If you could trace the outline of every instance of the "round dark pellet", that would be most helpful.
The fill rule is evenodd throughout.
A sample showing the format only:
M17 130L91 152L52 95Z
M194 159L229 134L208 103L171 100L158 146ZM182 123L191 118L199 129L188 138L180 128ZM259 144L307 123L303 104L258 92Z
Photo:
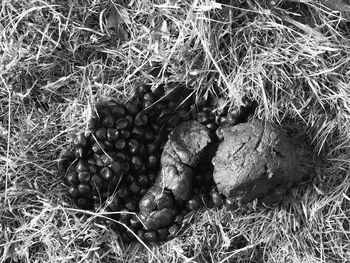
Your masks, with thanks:
M83 147L79 146L79 147L74 148L74 156L77 158L83 158L85 156L85 152Z
M216 131L216 136L217 136L219 140L223 140L224 138L222 130L222 127L219 127Z
M134 100L130 100L132 101L129 101L125 103L125 107L129 113L134 115L138 113L139 109L138 108L137 102Z
M79 197L75 202L78 207L84 209L90 209L91 207L91 201L88 201L90 200L84 197Z
M135 125L142 126L146 125L148 122L148 116L143 112L139 112L135 117Z
M103 182L100 176L95 174L95 175L92 176L90 183L92 185L96 188L100 190L103 184Z
M125 107L119 104L117 104L111 107L111 113L114 117L119 118L124 117L126 114L126 109L124 108Z
M155 136L153 132L149 129L145 129L144 131L143 140L147 142L152 142L154 140L154 136Z
M142 227L142 225L140 221L137 216L133 215L130 219L130 225L133 229L137 229Z
M122 187L118 190L117 194L121 199L125 199L130 196L130 190L124 186Z
M145 233L143 229L139 229L137 232L137 236L142 240L144 240L144 233Z
M131 154L133 154L137 153L138 147L139 149L139 144L137 140L135 139L131 139L128 143L128 149Z
M99 153L97 154L103 153L106 149L106 147L104 143L100 142L95 142L92 146L91 148L94 153Z
M148 231L144 233L144 239L148 242L156 242L157 240L157 235L155 231Z
M115 144L115 148L119 150L122 150L126 148L127 142L126 143L125 139L118 139Z
M113 127L115 122L115 118L111 115L110 115L108 116L107 116L103 118L101 123L103 127L110 128L112 128Z
M114 149L115 148L114 144L115 143L110 141L106 141L104 142L106 149L106 151L109 151Z
M172 236L177 236L175 235L179 232L180 228L178 224L173 224L173 225L169 227L168 231L171 237Z
M94 158L91 157L87 159L88 164L93 165L97 164L96 163Z
M121 211L120 209L120 220L123 221L128 222L132 216L132 212L131 214L130 211L126 209L122 209Z
M174 128L179 125L180 121L180 117L176 115L173 116L169 119L168 124L170 127Z
M158 149L157 145L153 143L149 143L149 145L148 143L146 147L147 149L147 153L152 154L154 154L157 150Z
M108 167L112 170L115 175L119 176L121 175L123 170L122 165L119 161L115 161L111 163Z
M122 130L120 129L125 129L129 127L129 121L125 118L122 118L118 119L115 123L115 128L119 129Z
M88 183L90 181L91 177L91 173L88 171L80 171L78 174L78 178L81 183Z
M98 128L94 133L94 135L96 139L101 141L105 141L107 137L106 128L102 127L100 128Z
M132 127L134 124L134 117L131 115L129 114L125 116L125 119L128 120L129 124L129 127Z
M100 172L100 174L103 180L104 179L106 181L110 181L112 179L113 175L113 174L112 170L108 167L103 167Z
M131 154L133 154L137 153L139 146L139 144L137 140L133 138L128 142L128 149Z
M75 171L71 170L67 173L66 177L67 183L71 185L73 185L78 184L79 180L78 177L78 173Z
M158 156L153 155L149 155L148 158L147 166L151 169L154 169L158 167L159 161L157 157Z
M78 197L80 194L79 190L76 188L78 187L70 186L68 190L69 195L74 198Z
M78 185L78 190L80 194L81 195L87 197L91 197L91 189L90 185L83 183L82 183Z
M124 179L127 184L130 184L135 181L135 179L134 175L133 175L129 173L130 174L125 175L124 178Z
M127 160L127 155L125 151L122 150L116 151L115 155L116 159L116 160L125 161Z
M154 132L157 133L160 131L161 127L158 123L152 123L151 126Z
M207 113L203 112L199 112L197 117L197 121L202 124L207 124L209 120Z
M114 128L108 128L107 131L107 140L112 142L116 141L119 137L120 135L120 131L118 129Z
M122 202L120 198L121 197L115 196L114 196L111 201L111 202L108 207L114 212L120 211L120 210L122 207Z
M221 116L217 115L215 117L215 124L219 126L221 124L221 120L220 122L221 119Z
M153 102L149 101L143 101L143 108L145 109L149 109L153 104Z
M138 152L139 155L142 156L146 153L146 146L144 144L140 144L137 152Z
M148 175L148 177L150 181L150 182L154 182L157 176L158 175L154 172L150 172Z
M219 124L218 122L219 127L220 125L224 125L228 123L228 118L224 116L222 116L219 118Z
M99 106L97 109L98 116L101 120L102 119L106 116L109 116L111 113L108 107Z
M124 205L127 210L131 212L136 212L138 209L138 201L134 198L130 198L132 199L128 199L125 203Z
M227 114L226 118L227 122L227 123L232 124L233 124L233 125L237 123L237 118L232 114Z
M124 172L128 172L130 169L130 164L127 162L123 162L122 165L122 169Z
M89 169L89 167L88 163L84 160L79 160L76 166L76 171L79 172L84 171L88 171Z
M138 194L140 192L141 188L139 184L135 181L133 182L129 185L130 192L133 194Z
M94 165L90 164L89 166L89 170L91 174L93 174L97 173L97 167L94 163Z
M214 131L217 129L217 126L214 122L210 122L206 124L206 126L209 130Z
M142 165L142 161L140 157L138 156L132 156L131 160L132 166L136 171L141 169Z
M106 166L110 165L113 161L113 158L107 154L102 154L101 157L100 157L104 165Z
M142 98L143 96L146 92L150 92L150 90L149 86L144 85L140 85L136 88L136 92L138 95L142 95Z
M189 200L188 200L186 205L189 210L198 210L202 205L202 200L198 197L200 196L195 195Z
M214 206L221 208L223 206L224 202L223 197L216 191L212 191L211 194L211 198Z
M104 165L104 164L99 156L98 158L97 156L96 161L96 166L101 167L105 166Z
M229 198L226 198L225 201L225 205L227 209L233 211L237 209L238 208L238 204L233 200Z
M149 178L144 174L140 174L142 175L139 175L137 179L138 183L139 184L141 188L145 188L149 186L149 182L150 182Z
M121 133L122 138L127 139L129 139L131 135L131 132L127 129L122 129L124 130L120 130L120 135Z
M143 137L145 130L142 126L135 126L132 132L133 137L135 137L137 139L141 139Z
M208 110L208 116L209 120L215 122L215 118L216 114L212 111Z
M143 97L144 101L150 102L153 103L154 101L154 97L153 93L149 92L145 93Z
M179 214L175 217L174 222L179 224L180 226L182 223L184 218L184 214L182 213Z
M76 146L80 146L85 147L87 144L87 140L84 134L83 133L79 133L75 138L73 141L73 144Z

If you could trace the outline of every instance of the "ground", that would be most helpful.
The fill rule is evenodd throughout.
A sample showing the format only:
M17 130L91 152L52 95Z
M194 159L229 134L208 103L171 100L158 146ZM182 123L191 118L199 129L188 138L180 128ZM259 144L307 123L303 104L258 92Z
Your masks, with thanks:
M207 0L189 1L94 1L90 0L54 1L3 0L0 6L0 196L1 203L0 262L15 262L345 262L350 258L349 183L350 66L349 23L345 20L346 14L329 9L317 1L211 1ZM296 123L308 134L322 165L312 180L294 189L278 206L247 214L240 214L221 209L206 209L188 216L187 220L192 223L179 237L158 246L148 247L141 244L123 245L115 232L103 223L103 214L85 212L75 209L66 194L67 190L57 172L56 165L60 152L69 146L72 136L87 128L92 104L110 99L121 100L130 98L138 85L147 83L153 87L172 82L185 84L192 88L199 102L210 94L217 98L217 108L228 104L234 112L248 97L259 101L256 116L281 125ZM328 1L323 2L331 8Z

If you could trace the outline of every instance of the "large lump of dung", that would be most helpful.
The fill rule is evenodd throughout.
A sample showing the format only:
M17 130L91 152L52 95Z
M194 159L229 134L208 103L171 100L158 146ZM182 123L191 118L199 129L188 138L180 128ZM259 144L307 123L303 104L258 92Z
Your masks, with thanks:
M209 130L203 125L195 121L189 121L181 124L170 133L168 140L165 145L161 157L161 169L154 186L150 188L144 197L140 201L139 207L143 224L148 231L171 226L177 214L177 210L180 209L184 201L189 201L192 195L192 185L194 174L194 168L198 163L203 151L210 141Z
M234 201L240 205L256 200L267 205L274 203L291 187L311 175L313 162L310 151L299 142L294 140L286 131L270 123L257 120L223 128L220 129L219 136L223 139L219 146L213 161L214 168L213 177L219 191L223 194L230 200Z

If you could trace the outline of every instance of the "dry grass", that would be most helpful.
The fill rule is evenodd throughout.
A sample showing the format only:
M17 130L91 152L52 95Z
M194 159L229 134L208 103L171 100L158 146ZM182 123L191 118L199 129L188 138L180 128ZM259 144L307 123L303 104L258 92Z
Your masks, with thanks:
M263 0L225 1L224 5L207 0L191 1L114 1L54 1L2 0L0 7L0 195L1 204L0 262L257 262L347 262L350 257L349 187L350 99L350 57L349 24L341 19L340 15L318 5L292 3L288 12L279 5L273 8ZM73 135L86 128L91 104L111 98L124 99L131 96L134 88L142 82L155 86L173 81L184 83L193 88L199 98L214 93L220 100L220 106L228 102L233 110L239 106L246 95L259 101L258 116L279 123L291 121L301 123L313 141L315 150L324 156L314 181L293 190L278 207L243 215L221 210L207 210L188 217L192 224L181 236L157 247L146 248L140 244L125 246L119 241L118 235L99 222L103 216L100 212L93 216L72 208L56 170L56 162L61 150L67 148ZM114 4L121 13L112 20L108 19L109 10ZM151 70L158 65L160 75L151 74ZM111 25L118 28L111 31Z

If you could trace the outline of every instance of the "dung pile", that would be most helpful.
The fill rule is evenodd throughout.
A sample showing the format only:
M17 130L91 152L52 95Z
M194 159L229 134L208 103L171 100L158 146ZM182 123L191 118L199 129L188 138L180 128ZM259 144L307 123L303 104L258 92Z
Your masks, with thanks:
M159 230L157 235L145 228L138 219L144 218L145 213L139 214L140 201L144 197L150 198L155 195L154 203L158 202L157 209L161 209L164 198L160 198L165 191L154 190L155 180L160 169L160 160L164 145L170 132L181 123L195 118L194 109L189 102L183 104L183 97L187 95L180 90L180 94L170 93L166 95L162 89L152 92L147 86L140 86L132 99L124 103L110 102L98 104L89 123L89 129L87 133L81 133L74 138L72 146L62 156L59 163L59 169L68 188L68 193L78 207L82 209L97 210L101 207L106 206L107 212L122 212L117 215L111 217L126 225L141 238L150 241L163 240L169 236L169 231ZM177 202L173 202L170 206L176 219L173 223L177 222L181 225L182 218L187 208ZM200 201L197 197L189 201L188 209L199 208ZM135 236L125 229L121 229L125 240L129 241ZM174 225L170 232L174 233L178 230ZM191 196L192 198L192 187L188 187ZM180 98L176 103L174 97ZM160 229L161 224L155 228Z
M291 187L311 177L314 172L312 153L308 146L301 141L296 140L284 130L272 124L258 120L254 120L250 122L228 127L221 128L218 132L222 139L215 156L212 161L214 166L213 177L219 191L226 196L228 203L234 203L239 206L257 200L260 204L267 205L271 205L279 201Z
M131 100L124 103L110 102L97 105L95 113L91 119L88 133L78 135L74 140L72 147L63 156L59 164L59 168L68 187L68 193L80 209L96 210L104 206L108 212L119 212L110 217L123 223L117 228L125 241L132 241L135 236L150 243L168 239L176 235L183 223L183 219L186 214L203 206L209 207L216 206L220 207L226 202L232 209L232 202L239 206L257 198L265 202L280 193L284 194L289 187L303 179L304 170L298 170L298 176L293 177L291 169L305 159L297 157L297 150L289 155L279 147L294 148L288 141L288 136L276 128L268 125L262 129L261 122L239 123L247 120L248 109L241 111L242 115L234 117L226 111L219 113L209 107L198 108L192 103L183 103L183 90L174 96L166 95L162 92L154 92L142 85ZM129 230L121 226L126 225Z

